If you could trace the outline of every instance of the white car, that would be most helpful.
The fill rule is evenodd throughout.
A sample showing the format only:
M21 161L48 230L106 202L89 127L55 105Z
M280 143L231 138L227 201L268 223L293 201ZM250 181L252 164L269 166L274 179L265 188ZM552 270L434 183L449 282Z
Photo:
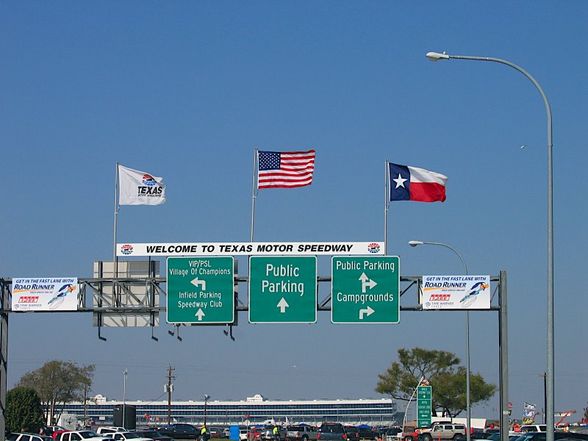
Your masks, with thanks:
M25 433L13 433L6 437L6 441L47 441L52 440L52 438L47 436L37 434Z
M544 424L529 424L525 425L522 425L520 429L521 434L522 433L531 432L546 432L546 425Z
M101 435L105 435L110 433L121 432L128 432L126 431L128 430L123 427L107 426L103 427L99 427L96 431L97 434Z
M104 436L99 435L93 431L85 430L79 431L70 431L62 433L59 435L56 441L111 441Z
M138 433L132 432L127 431L125 432L117 432L104 435L111 440L120 441L132 440L135 441L152 441L152 439L150 438L141 437Z

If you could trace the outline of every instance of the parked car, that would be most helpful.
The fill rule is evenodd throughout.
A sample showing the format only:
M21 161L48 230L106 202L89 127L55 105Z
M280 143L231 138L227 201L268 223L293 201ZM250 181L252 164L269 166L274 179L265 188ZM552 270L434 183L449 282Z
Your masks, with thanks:
M358 426L359 436L361 440L375 440L379 437L379 433L368 426Z
M37 434L27 433L12 433L5 439L8 441L53 441L53 438L50 436Z
M471 433L471 439L474 440L484 440L488 438L491 434L491 433L485 431L480 429L473 429Z
M66 431L57 436L56 441L107 441L111 441L107 437L99 435L93 431L87 430L82 430L78 431Z
M239 440L242 441L247 441L249 429L246 427L239 427Z
M163 435L171 437L175 439L199 439L200 434L200 430L193 425L184 423L177 423L175 424L165 425L158 428L158 432L159 432Z
M247 441L258 441L261 439L262 433L262 429L258 427L250 427L247 433Z
M137 430L134 432L138 434L142 437L151 439L154 441L173 441L173 438L163 435L157 431L152 429L149 429L145 430Z
M398 439L398 435L402 432L402 428L400 427L390 427L386 429L385 429L382 434L385 440L386 441L395 441Z
M107 426L103 426L105 427L101 427L97 428L96 433L100 435L105 435L110 433L121 432L125 432L128 430L123 427Z
M403 441L418 441L419 439L419 433L415 428L409 427L405 427L404 431L399 433L399 438Z
M442 423L433 423L430 428L419 429L419 434L422 441L445 440L464 440L466 436L466 428L464 424Z
M146 437L142 437L141 435L136 432L130 432L119 432L109 433L105 435L107 437L112 440L119 441L125 441L129 440L138 441L151 441L151 439Z
M66 432L70 431L66 429L57 429L56 431L55 429L51 435L52 439L55 440L59 439L60 435L65 432Z
M357 427L353 426L344 426L344 429L347 436L347 440L350 441L359 441L360 439L360 435L359 430Z
M289 441L317 441L318 432L316 428L312 426L306 425L293 425L287 427L286 434L286 439Z
M521 433L534 432L546 432L546 425L544 424L525 424L520 427L520 431Z
M584 434L571 432L554 432L554 439L558 441L577 441L584 440L588 441L588 434ZM528 432L516 438L522 441L546 441L546 432Z
M221 438L223 435L223 430L221 427L209 426L207 427L210 438Z
M323 441L335 441L346 440L347 438L343 425L339 423L330 423L326 422L321 424L317 438L318 440Z
M61 431L67 430L63 427L58 425L51 425L49 426L45 426L43 429L44 435L48 436L52 436L53 433L58 430L63 430Z

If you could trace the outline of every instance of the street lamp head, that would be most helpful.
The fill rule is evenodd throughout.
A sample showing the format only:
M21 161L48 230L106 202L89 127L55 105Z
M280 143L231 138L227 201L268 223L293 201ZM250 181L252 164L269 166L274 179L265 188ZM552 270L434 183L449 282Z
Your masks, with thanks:
M415 247L421 245L425 244L424 243L423 241L412 240L407 243L412 247Z
M209 400L210 396L206 394L204 395L204 399L205 401Z
M426 52L426 57L431 61L437 61L447 59L451 58L450 57L450 56L444 52L443 53L433 52L428 52L427 54Z

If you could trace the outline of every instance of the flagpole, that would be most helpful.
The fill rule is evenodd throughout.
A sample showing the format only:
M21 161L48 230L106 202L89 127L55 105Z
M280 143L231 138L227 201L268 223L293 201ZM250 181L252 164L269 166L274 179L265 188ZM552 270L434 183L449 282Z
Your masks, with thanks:
M118 206L118 196L119 168L119 164L120 163L116 162L115 179L115 183L114 206L114 217L113 240L113 262L117 260L116 249L117 236L118 216L119 207Z
M254 150L253 164L252 193L252 204L251 217L250 238L250 242L254 242L255 215L256 201L257 190L256 185L257 171L258 151L256 147Z
M384 212L384 239L385 255L388 255L388 237L387 239L388 233L388 219L389 197L389 184L388 186L389 178L389 162L385 160L385 177L384 182L385 188L384 197L385 195Z
M118 203L119 184L119 163L116 161L115 182L114 209L114 221L113 244L113 252L114 278L117 279L118 277L118 259L116 251L117 236L118 222L118 215L119 207ZM116 306L118 304L117 291L116 286L117 286L115 281L113 284L113 295Z

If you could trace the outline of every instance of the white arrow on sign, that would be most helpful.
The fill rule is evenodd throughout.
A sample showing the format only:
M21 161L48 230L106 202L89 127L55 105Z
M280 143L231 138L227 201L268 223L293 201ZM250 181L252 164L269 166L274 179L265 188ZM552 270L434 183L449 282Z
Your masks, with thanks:
M200 285L202 290L206 290L206 281L204 280L199 280L197 276L195 279L191 280L191 282L190 283L197 287Z
M366 293L366 289L369 288L371 289L377 285L377 282L373 281L374 280L369 279L365 273L362 273L359 279L362 283L362 293Z
M359 310L359 319L362 320L363 320L365 315L369 316L368 317L374 313L376 311L369 306L367 308Z
M288 309L289 305L286 301L284 297L283 296L277 305L277 306L280 310L280 313L285 313L287 307Z
M199 308L195 315L198 319L198 321L202 321L202 320L205 315L205 314L201 308Z

